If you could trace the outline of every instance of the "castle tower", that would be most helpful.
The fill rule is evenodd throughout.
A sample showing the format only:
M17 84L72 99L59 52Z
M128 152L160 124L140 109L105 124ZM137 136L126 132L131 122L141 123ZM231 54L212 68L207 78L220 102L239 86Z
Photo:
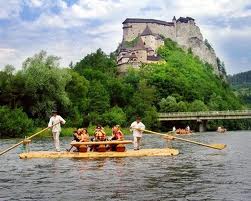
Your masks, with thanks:
M156 43L155 36L147 24L146 27L143 32L142 32L140 36L142 40L143 41L146 48L150 48L155 50L156 48Z

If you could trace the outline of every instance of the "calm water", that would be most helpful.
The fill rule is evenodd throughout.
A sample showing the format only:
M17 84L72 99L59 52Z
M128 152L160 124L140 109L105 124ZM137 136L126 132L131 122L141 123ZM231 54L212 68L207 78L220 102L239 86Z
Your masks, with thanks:
M251 200L251 136L250 132L245 131L241 132L228 132L227 134L207 133L197 134L187 137L193 139L210 143L224 143L228 145L226 149L222 151L215 150L199 146L181 142L174 142L172 145L180 150L181 154L174 157L153 157L91 160L83 159L36 159L20 160L17 155L21 150L18 148L0 157L0 200L34 200L38 201L57 200L147 200L218 200L234 201L245 200ZM144 136L143 147L165 147L167 143L157 136L151 135ZM48 150L52 148L50 139L45 140L35 140L32 144L32 150ZM0 148L1 150L17 142L18 138L9 140L0 140ZM67 147L72 138L60 138L63 143L63 147Z

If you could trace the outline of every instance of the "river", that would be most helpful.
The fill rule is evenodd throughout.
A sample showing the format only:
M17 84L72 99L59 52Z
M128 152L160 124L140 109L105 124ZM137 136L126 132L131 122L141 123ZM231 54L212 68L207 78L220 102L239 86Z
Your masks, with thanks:
M185 137L187 138L208 143L223 143L228 145L226 149L220 151L200 146L178 141L173 142L172 146L180 150L180 155L173 157L149 157L133 158L95 159L30 159L22 160L17 157L20 152L20 148L13 150L0 157L0 201L29 200L43 201L54 200L71 200L75 201L80 200L134 200L168 200L189 201L203 200L246 201L251 200L251 155L251 135L249 131L237 131L224 134L219 134L214 132L198 133ZM166 142L158 136L154 135L145 135L142 146L145 148L162 147L166 147ZM35 139L31 146L31 150L48 150L52 149L51 139ZM0 151L19 141L19 139L0 139ZM61 138L62 143L61 146L67 148L71 138Z

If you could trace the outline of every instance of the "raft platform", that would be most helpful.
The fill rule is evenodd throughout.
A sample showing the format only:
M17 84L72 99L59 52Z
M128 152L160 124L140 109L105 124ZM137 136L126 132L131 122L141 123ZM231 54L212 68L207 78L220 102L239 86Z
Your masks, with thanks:
M23 153L19 155L20 159L41 158L115 158L132 157L136 157L157 156L175 156L179 154L179 151L176 149L162 148L164 149L148 149L132 150L128 150L124 152L109 151L105 152L87 152L83 153L79 152L62 152L42 151Z

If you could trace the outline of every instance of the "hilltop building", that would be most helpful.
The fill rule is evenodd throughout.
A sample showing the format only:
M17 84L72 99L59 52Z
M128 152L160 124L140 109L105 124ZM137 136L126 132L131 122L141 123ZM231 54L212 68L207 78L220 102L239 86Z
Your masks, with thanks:
M145 63L160 62L160 58L157 54L157 49L162 45L164 45L165 38L169 38L178 43L183 49L187 50L190 48L194 54L198 56L202 61L207 62L213 66L216 74L220 74L217 65L217 58L215 53L212 47L205 42L199 28L195 23L194 19L190 17L180 17L177 21L174 15L172 22L168 22L159 20L151 19L127 18L123 23L123 38L118 50L117 62L118 68L118 73L125 73L130 65L136 68Z

